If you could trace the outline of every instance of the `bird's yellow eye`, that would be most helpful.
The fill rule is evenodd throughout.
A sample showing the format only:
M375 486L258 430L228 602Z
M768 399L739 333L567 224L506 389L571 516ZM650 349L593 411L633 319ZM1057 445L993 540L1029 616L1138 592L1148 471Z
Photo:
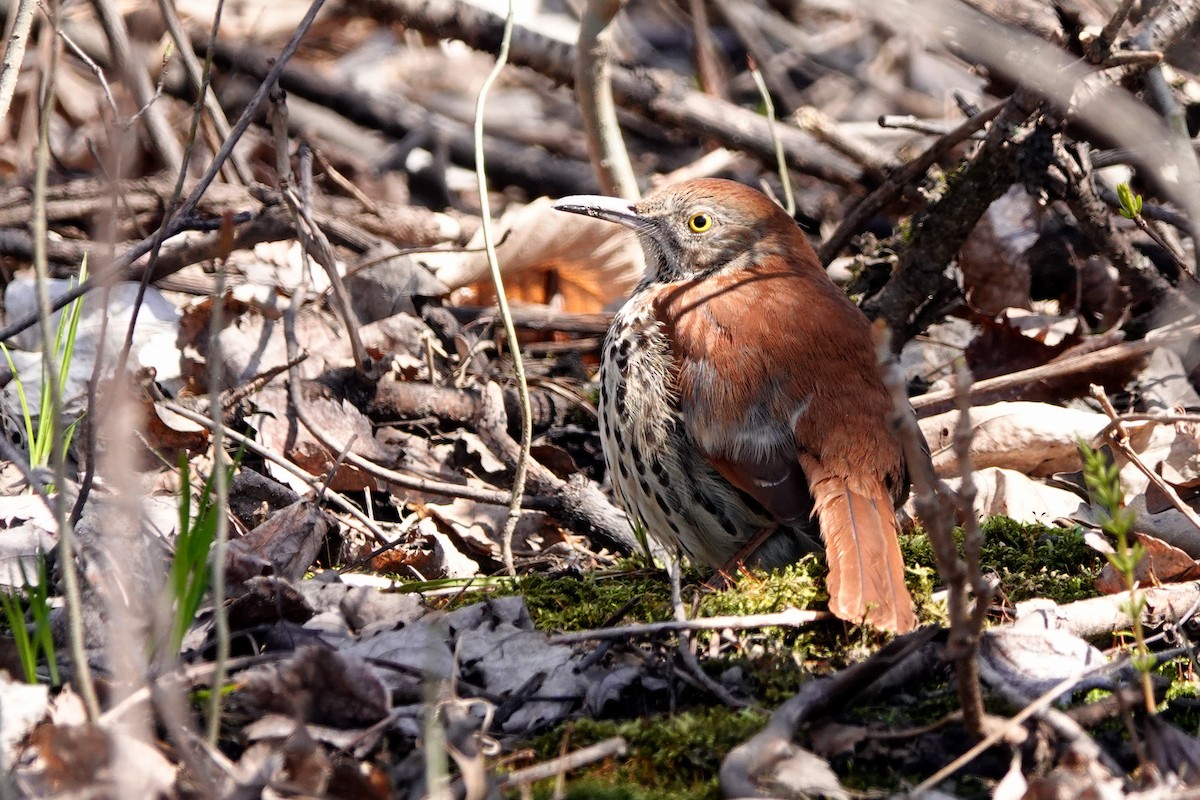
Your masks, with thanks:
M688 221L688 226L691 231L697 233L703 233L711 229L713 222L711 216L703 212L692 214Z

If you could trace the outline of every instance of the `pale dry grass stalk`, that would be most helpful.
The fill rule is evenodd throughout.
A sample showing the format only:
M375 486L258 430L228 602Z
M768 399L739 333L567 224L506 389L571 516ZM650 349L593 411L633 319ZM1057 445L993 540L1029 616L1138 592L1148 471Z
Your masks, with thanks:
M532 415L527 378L498 260L490 210L484 155L484 113L488 92L507 62L514 21L513 0L509 0L500 50L495 63L480 89L475 110L474 131L476 173L481 213L481 231L490 271L496 293L499 312L503 321L516 379L521 411L521 428L520 453L514 468L512 496L509 506L509 513L502 532L502 553L505 567L509 575L516 575L512 549L512 541L521 510L521 503L527 476L532 437Z
M790 175L787 165L782 142L777 128L778 122L773 101L763 75L752 60L749 65L749 70L764 104L770 135L776 151L777 169L785 195L784 208L790 216L795 217L796 207Z
M49 59L43 74L39 100L39 131L35 165L32 230L39 329L42 343L45 380L41 390L50 392L52 443L50 461L57 489L54 495L55 514L59 537L59 568L62 575L68 625L69 649L77 685L89 717L93 721L100 716L100 704L86 654L81 595L75 560L75 541L68 514L66 493L67 485L62 418L62 388L59 382L54 333L51 322L52 310L49 295L49 278L46 248L48 233L46 214L46 193L49 158L50 123L54 112L55 84L62 44L55 35L48 43ZM53 31L60 29L59 4L54 0L48 0L45 6Z

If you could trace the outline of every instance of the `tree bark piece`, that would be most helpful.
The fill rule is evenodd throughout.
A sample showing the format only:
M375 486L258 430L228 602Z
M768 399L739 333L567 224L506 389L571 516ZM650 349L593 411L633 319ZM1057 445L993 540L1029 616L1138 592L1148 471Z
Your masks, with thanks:
M938 199L921 212L912 222L912 233L893 276L879 293L864 303L863 310L871 318L883 319L893 333L892 347L897 351L917 332L924 327L924 317L935 310L930 301L945 296L952 288L952 282L944 274L945 268L955 259L960 248L990 204L1004 193L1018 177L1018 156L1028 132L1021 133L1021 127L1031 114L1015 99L1011 99L991 124L983 146L961 170Z

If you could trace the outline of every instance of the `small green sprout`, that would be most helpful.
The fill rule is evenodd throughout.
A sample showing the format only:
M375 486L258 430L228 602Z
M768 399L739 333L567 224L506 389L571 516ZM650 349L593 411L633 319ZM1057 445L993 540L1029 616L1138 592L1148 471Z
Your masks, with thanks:
M1143 207L1143 200L1141 195L1134 194L1128 183L1120 183L1117 187L1118 198L1120 205L1119 213L1124 217L1128 219L1134 220L1138 219L1141 215Z

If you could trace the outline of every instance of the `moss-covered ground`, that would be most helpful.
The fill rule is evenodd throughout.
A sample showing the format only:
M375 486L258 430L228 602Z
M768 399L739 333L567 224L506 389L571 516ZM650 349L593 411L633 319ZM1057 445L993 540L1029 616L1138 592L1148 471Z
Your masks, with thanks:
M884 639L870 631L833 621L799 629L771 629L740 632L713 645L710 633L697 637L702 662L712 676L737 666L755 710L731 711L694 689L676 694L672 708L630 719L573 720L539 736L531 745L538 761L620 734L629 742L629 753L568 776L567 798L719 798L716 774L723 755L762 726L770 709L791 696L805 679L839 669L873 651ZM1105 559L1085 544L1079 530L1022 524L996 517L984 526L983 569L999 578L998 604L1007 605L1033 597L1047 597L1063 603L1095 595L1093 583ZM522 593L537 626L548 633L671 619L669 586L664 572L635 566L581 577L528 577L499 591ZM772 574L754 573L738 576L731 588L715 593L702 585L710 574L690 571L685 575L684 600L698 616L769 613L790 607L821 608L825 601L823 564L814 558ZM843 715L843 723L883 729L900 729L930 724L958 707L948 672L923 678L921 683L865 702ZM905 743L873 748L833 761L847 786L861 790L899 788L906 778L892 759ZM923 533L916 532L901 539L912 590L922 622L940 622L945 612L930 599L939 583L932 548ZM552 781L536 789L535 796L550 797ZM963 738L950 730L947 739Z

